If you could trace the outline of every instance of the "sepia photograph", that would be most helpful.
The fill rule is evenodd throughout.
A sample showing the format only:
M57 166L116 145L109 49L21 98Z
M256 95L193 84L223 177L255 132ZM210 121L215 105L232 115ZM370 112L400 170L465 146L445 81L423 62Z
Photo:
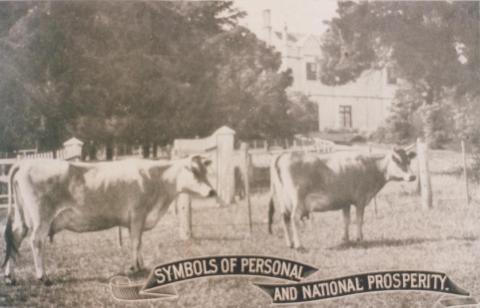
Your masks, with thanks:
M480 57L480 1L280 0L187 1L119 0L0 1L0 307L399 307L480 307Z

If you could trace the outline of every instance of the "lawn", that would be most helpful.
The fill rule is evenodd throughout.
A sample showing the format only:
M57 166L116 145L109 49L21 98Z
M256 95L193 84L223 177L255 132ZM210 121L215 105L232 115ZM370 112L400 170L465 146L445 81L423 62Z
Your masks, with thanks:
M316 280L372 271L407 269L446 272L451 279L480 300L480 274L478 270L480 249L478 230L480 218L480 191L477 184L471 184L473 201L467 207L463 191L463 180L456 172L461 164L460 156L452 151L433 152L431 163L434 192L434 209L421 211L415 183L389 183L377 198L377 213L372 203L365 211L364 242L346 245L341 242L343 230L341 212L333 212L314 214L312 220L301 227L301 237L307 252L298 252L285 247L278 214L275 218L274 235L268 235L266 223L267 195L261 192L252 196L253 220L253 232L249 235L246 205L242 202L223 208L203 206L210 201L194 202L193 228L195 239L183 242L178 236L177 217L171 209L153 230L145 233L143 250L146 264L150 269L157 264L198 256L236 254L256 254L282 257L310 264L320 269L307 280ZM46 250L46 266L54 286L46 287L35 281L32 257L27 240L22 247L17 269L18 285L13 287L0 284L0 306L34 307L134 307L129 303L116 301L109 293L108 278L127 269L130 258L127 240L122 248L117 245L117 229L107 231L87 234L59 233ZM241 277L231 278L216 277L198 279L177 284L178 299L134 303L139 307L268 307L270 302L268 297L259 289L250 284L257 279ZM436 293L403 291L363 294L299 305L303 307L431 307L442 294ZM0 249L4 249L3 240Z

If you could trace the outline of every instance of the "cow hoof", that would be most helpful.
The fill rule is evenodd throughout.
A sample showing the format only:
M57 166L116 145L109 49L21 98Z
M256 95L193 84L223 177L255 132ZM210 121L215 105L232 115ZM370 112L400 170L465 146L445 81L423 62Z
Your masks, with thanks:
M5 284L11 286L15 286L16 284L16 279L8 275L4 277L5 281Z
M305 253L309 251L304 247L303 246L299 246L299 247L294 248L297 249L295 250L301 253Z
M53 284L51 280L47 277L43 276L45 277L42 277L38 279L40 283L41 283L45 286L48 287L52 285Z
M129 267L127 271L127 274L130 275L138 273L143 270L142 269L142 268L138 266L133 266L133 265Z

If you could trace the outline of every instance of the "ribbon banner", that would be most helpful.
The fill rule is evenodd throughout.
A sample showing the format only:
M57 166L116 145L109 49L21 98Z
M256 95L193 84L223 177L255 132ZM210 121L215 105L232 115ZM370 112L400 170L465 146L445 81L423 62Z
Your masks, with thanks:
M424 291L439 292L460 295L469 296L469 292L457 286L446 274L437 272L417 271L387 271L370 273L348 276L332 279L292 284L255 284L270 296L273 304L283 304L316 301L325 299L369 292L392 291L399 291L403 290L414 291Z
M126 277L113 277L110 281L110 286L112 294L116 299L123 300L141 300L157 298L167 298L176 297L175 291L168 287L172 284L187 280L204 277L217 276L243 276L243 275L268 277L281 279L298 282L319 270L309 265L289 260L274 257L258 256L245 256L217 256L188 259L156 266L149 275L147 281L142 283L132 282Z
M315 267L286 259L264 256L243 255L239 256L227 255L229 256L218 256L194 258L158 265L150 273L146 281L142 282L132 282L126 277L117 276L110 279L110 286L113 297L119 300L133 301L168 298L176 298L177 294L173 286L176 283L198 278L216 276L253 276L275 278L290 281L289 283L284 284L252 283L269 295L273 304L288 304L323 300L338 297L371 292L394 291L421 291L440 292L445 294L469 296L469 292L459 287L445 273L424 271L396 271L374 272L316 281L302 282L307 277L319 270ZM440 299L435 307L446 307L455 305L477 303L473 298L464 297L453 299Z

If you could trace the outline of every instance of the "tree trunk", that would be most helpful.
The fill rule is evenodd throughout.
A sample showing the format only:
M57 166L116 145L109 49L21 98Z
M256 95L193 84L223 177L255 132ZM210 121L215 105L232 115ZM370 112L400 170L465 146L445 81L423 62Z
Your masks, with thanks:
M158 156L158 144L154 142L153 145L152 152L152 156L153 158L157 158Z
M90 161L96 160L97 158L97 151L96 144L92 141L90 141L88 148L88 156Z
M442 141L440 136L438 133L438 128L441 122L441 105L440 96L441 90L437 87L429 86L422 109L423 132L423 136L425 141L429 148L435 149L439 147Z
M113 146L113 139L112 141L111 139L106 142L106 160L109 161L113 160L114 149Z
M81 157L81 161L85 161L88 155L88 149L89 147L87 143L86 145L82 147Z
M143 158L149 158L150 154L150 144L146 143L147 144L142 145L142 154Z

